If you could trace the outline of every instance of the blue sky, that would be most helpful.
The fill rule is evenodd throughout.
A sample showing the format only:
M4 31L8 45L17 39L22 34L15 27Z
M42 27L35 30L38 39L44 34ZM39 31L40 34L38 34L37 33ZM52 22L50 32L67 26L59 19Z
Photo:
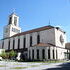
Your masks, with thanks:
M20 18L20 22L19 20L20 27L22 28L22 31L24 31L40 27L45 26L49 24L49 20L50 20L50 24L53 26L60 26L62 30L63 29L65 32L66 30L67 40L69 43L70 39L70 0L0 0L0 39L4 38L3 37L3 27L8 24L8 16L13 12L14 8L16 13Z

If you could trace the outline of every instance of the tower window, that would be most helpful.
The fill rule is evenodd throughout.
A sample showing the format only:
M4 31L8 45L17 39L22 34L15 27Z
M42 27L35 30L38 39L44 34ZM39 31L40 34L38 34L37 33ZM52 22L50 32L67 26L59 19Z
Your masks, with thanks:
M41 43L40 42L40 35L37 35L37 44Z
M10 17L9 20L9 24L13 23L12 22L12 17Z
M30 46L32 46L32 36L30 36Z
M17 23L17 17L14 17L14 24L16 27Z

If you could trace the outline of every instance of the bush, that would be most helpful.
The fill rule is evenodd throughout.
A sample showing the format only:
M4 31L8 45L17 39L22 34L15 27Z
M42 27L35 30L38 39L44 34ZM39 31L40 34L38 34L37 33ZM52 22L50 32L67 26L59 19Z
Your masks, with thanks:
M8 52L2 51L2 54L0 54L0 58L1 57L4 59L9 59L10 57L10 59L16 56L16 52L12 50L13 51Z
M9 57L12 58L16 56L18 54L13 50L9 52Z

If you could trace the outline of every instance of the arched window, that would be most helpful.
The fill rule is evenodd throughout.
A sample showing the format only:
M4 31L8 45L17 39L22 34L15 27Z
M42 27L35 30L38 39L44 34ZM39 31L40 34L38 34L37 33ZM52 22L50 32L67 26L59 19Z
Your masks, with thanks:
M37 44L41 43L40 42L40 35L38 33L37 38Z
M42 52L42 59L45 59L45 49L43 49Z
M32 36L30 36L30 48L32 45Z
M50 49L48 49L48 59L50 59Z

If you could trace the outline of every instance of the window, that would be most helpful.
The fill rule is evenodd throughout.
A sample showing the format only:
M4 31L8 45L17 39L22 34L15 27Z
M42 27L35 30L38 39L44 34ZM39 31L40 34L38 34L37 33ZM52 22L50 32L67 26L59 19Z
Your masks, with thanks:
M10 50L10 41L9 39L8 46L8 50Z
M30 36L30 48L32 45L32 36Z
M12 22L12 17L10 17L9 20L9 24L13 23Z
M13 51L14 49L15 43L15 39L13 37Z
M37 59L39 59L39 49L37 49Z
M14 24L16 27L17 23L17 17L14 17Z
M20 38L18 38L18 50L20 47Z
M30 49L29 52L29 60L30 58L31 53L30 55Z
M17 29L12 27L12 31L18 33L20 33L20 30Z
M42 52L42 59L45 59L45 49L43 49Z
M23 46L25 49L26 45L26 38L24 36L24 41L23 45L24 44Z
M53 51L53 59L55 59L54 52L54 48Z
M50 49L48 49L48 59L50 59Z
M40 35L37 35L37 44L41 43L40 42Z
M32 50L32 59L34 59L34 50Z

